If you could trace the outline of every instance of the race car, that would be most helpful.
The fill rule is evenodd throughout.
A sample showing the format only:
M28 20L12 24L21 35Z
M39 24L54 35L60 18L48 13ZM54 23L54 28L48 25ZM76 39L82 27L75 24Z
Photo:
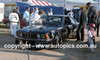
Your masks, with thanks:
M56 44L62 43L65 39L67 39L71 32L72 33L73 33L72 36L76 36L76 34L74 32L76 32L78 25L77 21L71 17L66 15L52 15L48 16L44 16L39 19L43 22L42 23L37 21L37 22L29 26L24 27L18 30L17 31L16 33L17 37L15 38L15 42L16 44L25 43L27 42L27 44L47 44L51 43Z

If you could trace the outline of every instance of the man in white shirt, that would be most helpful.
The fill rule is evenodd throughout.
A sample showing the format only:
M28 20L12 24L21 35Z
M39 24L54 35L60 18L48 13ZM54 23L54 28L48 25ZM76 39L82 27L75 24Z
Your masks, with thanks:
M19 18L17 12L16 14L16 9L14 9L12 13L10 13L9 17L10 23L11 35L15 37L16 37L16 31L18 27L17 24L18 26Z
M53 11L51 7L50 10L48 13L48 15L53 15Z
M31 16L33 17L30 21L31 25L37 22L41 22L39 23L43 22L39 20L41 16L45 15L44 14L44 12L45 11L41 10L37 13L39 14L35 14L35 13Z

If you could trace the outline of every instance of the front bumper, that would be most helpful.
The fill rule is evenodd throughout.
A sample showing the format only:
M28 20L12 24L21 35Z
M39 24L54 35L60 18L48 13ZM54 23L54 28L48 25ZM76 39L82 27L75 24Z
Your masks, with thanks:
M30 39L24 38L26 39L22 38L14 38L19 41L24 41L25 43L25 41L33 43L31 42L34 42L36 44L47 44L52 43L56 40L54 39L48 39L50 40L44 39Z

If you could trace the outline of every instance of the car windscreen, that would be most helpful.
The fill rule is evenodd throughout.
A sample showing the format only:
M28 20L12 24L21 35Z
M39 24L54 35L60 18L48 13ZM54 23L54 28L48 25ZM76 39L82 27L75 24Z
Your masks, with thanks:
M55 26L62 26L62 22L63 18L61 17L57 17L52 16L48 17L48 19L46 21L46 25Z

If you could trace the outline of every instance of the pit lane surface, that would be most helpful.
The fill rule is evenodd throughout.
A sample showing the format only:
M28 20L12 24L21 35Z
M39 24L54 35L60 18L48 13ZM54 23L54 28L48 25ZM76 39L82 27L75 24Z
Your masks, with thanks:
M40 49L42 50L34 49L25 50L19 49L8 49L4 48L4 45L7 44L14 44L15 40L13 36L12 38L10 34L10 29L6 28L5 25L0 25L0 60L100 60L100 37L96 37L96 40L97 48L96 48L94 53L89 52L89 49L76 49L78 48L70 49L69 48L63 49ZM66 43L73 44L80 44L80 43L84 44L87 40L87 34L85 34L86 37L84 42L75 42L75 39L68 39L62 44L68 44ZM86 33L87 33L86 29L85 32Z

